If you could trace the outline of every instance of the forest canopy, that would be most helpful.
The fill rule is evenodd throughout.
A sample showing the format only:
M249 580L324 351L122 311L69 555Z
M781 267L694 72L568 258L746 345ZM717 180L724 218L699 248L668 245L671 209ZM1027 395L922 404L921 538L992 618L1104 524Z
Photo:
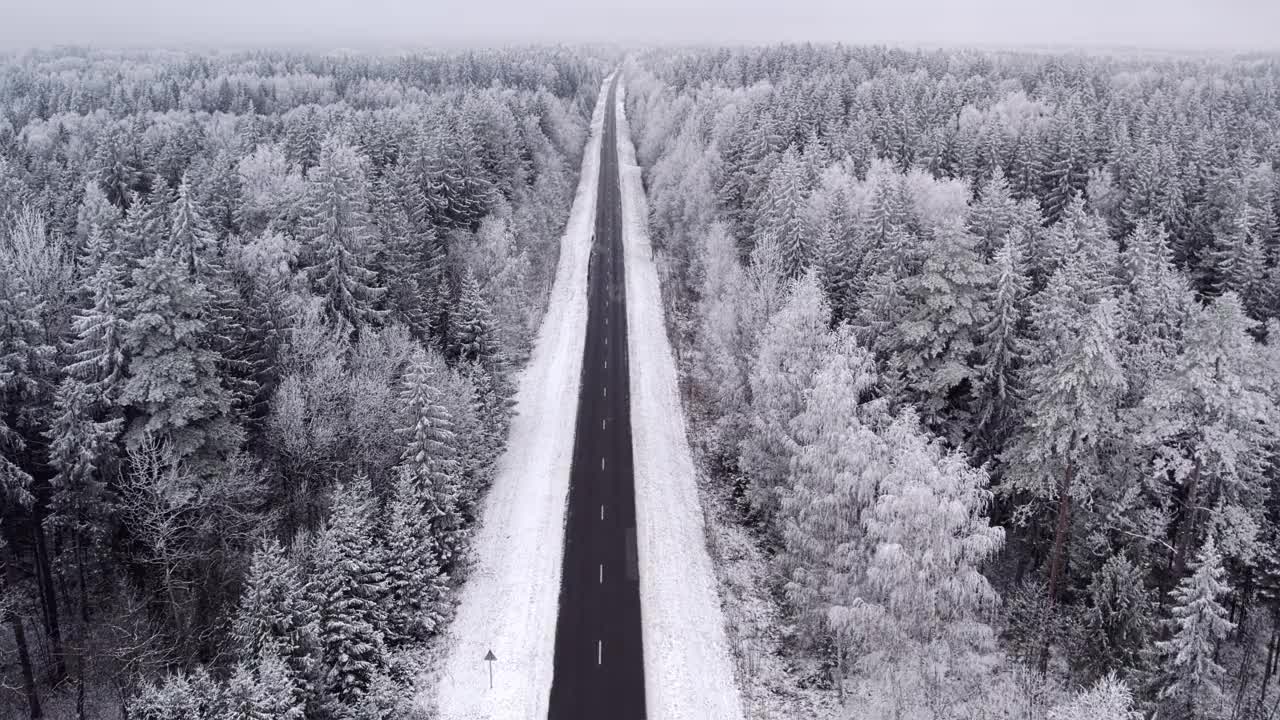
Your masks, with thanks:
M560 48L383 56L254 53L117 52L65 49L6 57L0 64L0 549L4 568L1 714L7 716L174 718L390 718L407 714L422 650L449 616L477 509L505 435L515 374L529 352L549 291L592 109L609 60Z
M1266 56L1219 57L1124 53L1086 55L788 45L766 48L651 51L630 65L628 109L649 196L651 228L663 262L668 319L681 356L685 395L712 482L734 500L732 524L748 527L767 570L754 570L781 604L781 627L757 627L751 605L727 595L729 626L743 646L764 641L791 664L774 696L817 683L838 693L847 717L1127 717L1135 711L1175 718L1270 717L1275 707L1280 614L1276 593L1280 496L1276 441L1280 392L1280 61Z

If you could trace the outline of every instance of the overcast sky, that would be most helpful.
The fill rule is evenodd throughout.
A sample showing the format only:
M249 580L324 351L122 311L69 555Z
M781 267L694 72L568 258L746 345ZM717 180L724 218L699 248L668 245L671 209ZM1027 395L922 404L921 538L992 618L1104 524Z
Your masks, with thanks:
M1070 45L1181 48L1280 49L1280 0L598 0L184 0L0 0L0 46L11 48L65 44L120 46L154 45L367 47L376 45L493 44L552 41L646 43L752 43L807 40L916 45Z

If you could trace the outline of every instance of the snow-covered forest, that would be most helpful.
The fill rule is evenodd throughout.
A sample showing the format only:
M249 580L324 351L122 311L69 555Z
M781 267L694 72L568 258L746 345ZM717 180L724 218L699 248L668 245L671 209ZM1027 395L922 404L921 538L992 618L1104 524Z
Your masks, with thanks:
M410 55L48 51L0 57L0 549L6 571L0 598L0 716L155 720L310 719L382 720L406 717L421 662L448 616L466 563L468 536L507 427L513 378L527 355L547 300L593 105L610 60L562 48Z
M628 67L628 112L647 189L669 327L679 355L684 396L707 477L701 485L748 717L1128 719L1138 712L1165 718L1272 718L1280 705L1280 415L1280 61L1262 56L1065 55L779 46L765 49L649 51Z

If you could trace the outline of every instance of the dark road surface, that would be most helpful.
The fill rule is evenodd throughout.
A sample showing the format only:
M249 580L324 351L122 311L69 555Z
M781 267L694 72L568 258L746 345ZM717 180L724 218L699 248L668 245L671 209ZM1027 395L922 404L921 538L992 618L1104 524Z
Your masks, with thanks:
M549 720L637 720L646 716L635 518L620 193L615 133L615 79L608 91L602 141L595 233L589 272L587 331L568 500L561 594L555 641L554 674L549 707Z

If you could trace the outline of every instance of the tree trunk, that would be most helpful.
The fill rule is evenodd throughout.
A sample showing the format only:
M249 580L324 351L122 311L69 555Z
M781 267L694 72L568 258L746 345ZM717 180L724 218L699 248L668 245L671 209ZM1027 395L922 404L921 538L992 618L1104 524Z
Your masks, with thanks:
M76 705L77 720L89 720L87 715L85 706L86 694L86 673L85 652L82 650L77 656L77 676L78 674Z
M31 661L22 621L16 613L10 613L8 618L13 631L20 666L31 719L36 720L44 717L42 711L37 690L34 673Z
M1065 556L1068 536L1070 531L1071 493L1075 472L1074 461L1069 458L1065 470L1059 492L1058 506L1048 584L1048 595L1051 608L1056 606L1065 565Z
M31 718L37 720L44 717L42 712L37 689L34 670L31 661L29 649L22 620L16 611L10 610L5 618L11 625L15 640L15 644ZM18 576L16 558L11 556L6 560L6 573L9 591L14 593L18 585Z
M1276 668L1277 656L1280 651L1280 623L1273 615L1271 634L1268 643L1268 649L1266 661L1264 667L1264 673L1259 696L1259 705L1264 704L1271 680Z
M1187 561L1198 524L1199 509L1198 505L1199 484L1201 472L1201 460L1197 457L1193 463L1192 471L1188 479L1187 492L1184 504L1185 511L1178 531L1171 582L1175 585L1185 572Z
M66 678L65 652L60 628L57 599L44 531L38 522L33 530L37 578L46 631L52 646L53 667L51 669L51 682L56 685Z

